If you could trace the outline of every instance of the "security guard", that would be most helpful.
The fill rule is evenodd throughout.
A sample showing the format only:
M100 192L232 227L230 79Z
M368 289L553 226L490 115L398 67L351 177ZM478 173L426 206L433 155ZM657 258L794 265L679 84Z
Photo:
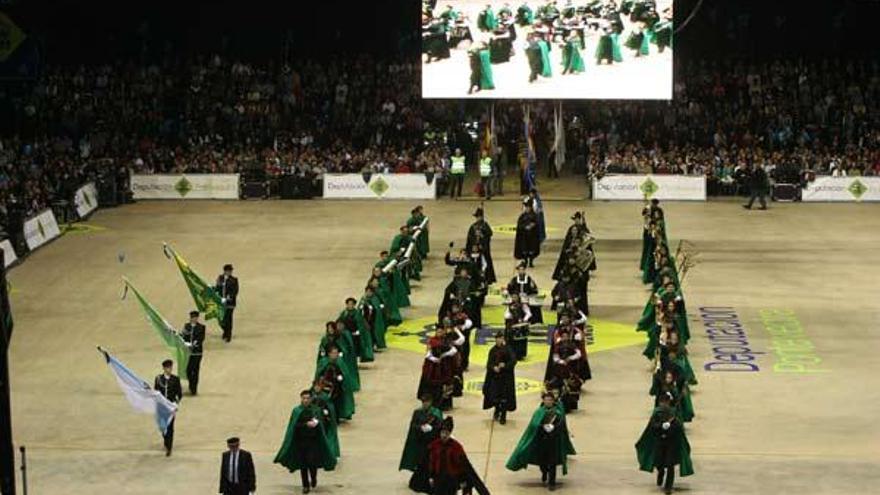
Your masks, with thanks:
M458 197L461 197L465 174L466 173L465 164L465 158L460 148L457 148L450 160L452 165L450 167L451 179L450 198L456 198L456 189Z
M191 395L197 395L200 367L203 351L203 344L205 337L206 330L204 325L199 322L199 312L194 310L189 313L190 320L184 326L180 334L185 343L190 347L191 354L186 371L186 375Z
M483 194L486 199L491 199L492 171L492 158L488 155L484 155L481 159L479 165L480 178Z

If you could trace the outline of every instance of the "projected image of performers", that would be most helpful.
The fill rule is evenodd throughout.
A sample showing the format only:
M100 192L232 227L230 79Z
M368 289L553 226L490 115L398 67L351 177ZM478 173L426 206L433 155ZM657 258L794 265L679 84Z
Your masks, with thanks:
M464 97L529 99L534 98L563 99L669 99L672 95L672 64L673 22L672 0L535 0L507 2L495 0L422 0L422 91L425 98L460 98Z

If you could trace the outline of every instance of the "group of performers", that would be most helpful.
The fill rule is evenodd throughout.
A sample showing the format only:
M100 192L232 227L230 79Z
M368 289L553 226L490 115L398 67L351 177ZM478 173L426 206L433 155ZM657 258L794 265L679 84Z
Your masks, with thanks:
M468 92L496 89L491 65L508 62L516 53L514 42L518 39L524 40L523 50L528 60L529 82L552 77L554 71L550 56L555 44L561 52L561 74L579 74L587 71L582 52L587 46L587 39L595 40L594 62L598 65L624 62L621 46L621 37L626 36L622 45L631 50L634 58L651 55L651 44L656 45L656 52L661 53L672 46L673 22L671 6L658 12L655 0L624 0L619 4L614 0L567 0L563 6L556 0L539 1L534 8L526 1L515 10L507 2L496 12L490 3L478 13L475 26L479 32L475 40L470 19L451 4L438 12L436 0L424 0L422 14L424 61L429 63L449 58L452 50L467 45L470 64L470 83Z
M373 267L360 299L349 296L337 318L327 322L318 346L315 372L312 383L299 394L300 404L293 409L281 447L274 460L292 472L300 471L303 493L308 493L317 486L317 469L333 470L341 453L337 426L345 421L351 421L355 412L355 393L360 390L359 364L375 361L375 355L386 348L386 329L402 323L401 309L410 306L411 280L419 280L423 261L429 253L428 219L420 205L411 211L411 216L393 239L390 248L382 251Z
M657 485L663 487L666 493L672 493L675 466L679 465L679 474L684 477L693 474L689 443L685 435L684 424L693 421L694 411L689 388L697 384L696 376L688 360L686 345L690 337L684 299L675 255L670 253L666 235L664 212L657 199L653 199L644 206L642 213L644 218L643 247L640 265L643 283L651 285L651 294L636 328L648 333L648 344L642 354L653 363L653 375L650 393L654 398L654 408L648 424L636 445L640 469L649 472L657 471Z

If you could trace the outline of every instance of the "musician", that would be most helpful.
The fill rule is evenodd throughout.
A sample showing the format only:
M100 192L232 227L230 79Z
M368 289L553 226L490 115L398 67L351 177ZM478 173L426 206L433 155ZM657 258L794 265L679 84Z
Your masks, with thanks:
M577 409L583 381L581 374L583 368L581 361L583 356L578 345L573 339L573 332L571 327L559 327L554 334L555 340L550 356L552 363L545 376L545 385L547 389L555 392L562 402L566 412Z
M685 379L677 367L668 366L666 369L659 365L653 376L652 385L649 394L655 397L655 405L659 405L660 397L667 396L671 398L671 406L675 408L677 417L683 422L691 422L695 415L692 401L690 395L690 391Z
M428 446L439 437L443 415L441 411L432 405L433 399L430 394L425 394L420 398L422 406L413 411L407 432L407 436L399 465L399 470L409 470L413 473L410 479L409 485L412 490L416 491L418 487L428 485L429 474L428 469Z
M542 403L534 413L528 426L519 441L516 448L506 463L506 468L512 471L524 469L529 465L539 465L542 477L542 484L546 484L551 492L556 489L557 466L562 466L563 475L567 474L567 456L576 454L575 450L570 438L565 417L565 411L562 405L558 403L553 393L545 391L542 395Z
M319 359L314 378L323 380L332 386L330 393L330 398L334 406L337 416L337 421L351 420L355 410L354 392L355 380L349 367L341 356L339 347L334 345L329 347L327 354Z
M489 352L486 367L486 373L483 385L483 410L494 408L493 420L498 420L501 425L506 424L507 411L516 411L516 390L514 370L517 361L517 357L511 347L507 345L504 332L495 332L495 344Z
M223 321L220 324L223 331L223 340L228 343L231 341L233 328L233 313L236 307L237 297L239 290L239 283L237 278L232 275L233 271L233 267L230 263L223 266L223 273L217 279L215 285L215 290L221 297L221 302L225 308Z
M427 350L424 360L418 388L416 396L420 398L427 394L431 396L433 406L443 411L449 411L453 405L453 395L458 365L458 349L453 346L447 338L445 326L438 326L433 337L429 338L426 344Z
M487 4L484 10L481 11L478 15L477 25L480 30L481 31L490 33L495 31L498 26L497 20L492 8L491 4Z
M579 74L585 72L585 65L580 52L582 40L576 32L572 31L566 39L562 47L562 61L563 69L562 74Z
M567 261L571 258L579 254L575 248L582 247L589 251L591 260L588 266L583 268L588 271L592 271L596 270L595 255L593 248L593 243L595 240L586 224L586 220L584 214L578 210L571 218L574 221L567 231L553 275L553 280L559 280L562 274L563 269L567 266Z
M374 360L373 345L373 339L366 320L362 311L357 308L357 301L352 297L345 299L345 307L337 318L337 321L349 330L352 340L354 351L356 352L360 362L370 362Z
M199 311L194 310L189 313L190 320L184 326L180 333L180 335L184 342L189 348L191 353L186 370L188 385L191 395L197 395L201 362L203 353L203 345L206 330L204 325L199 322Z
M516 16L516 23L520 26L527 26L531 25L534 21L534 13L530 6L525 2L517 9Z
M444 296L438 312L438 320L442 321L451 308L452 302L458 302L463 310L467 313L476 328L481 328L482 324L482 307L478 304L481 293L481 288L471 279L470 270L464 266L459 266L458 271L453 279L447 286L444 292Z
M674 408L670 405L671 399L668 395L661 395L647 425L635 446L640 469L649 472L657 471L657 486L663 486L666 494L671 494L673 490L674 476L674 467L679 464L679 476L688 476L694 474L693 466L690 456L690 446L685 435L683 425L677 417Z
M369 280L367 285L371 287L380 300L383 311L384 321L387 326L397 326L403 322L396 296L393 293L389 278L380 268L374 266L372 276Z
M502 23L508 22L508 21L512 20L513 16L513 12L509 3L505 2L502 7L498 12L498 17Z
M425 54L425 63L445 59L450 57L450 46L448 38L449 22L442 18L429 18L425 17L423 24L423 50Z
M439 438L433 441L429 446L429 491L435 495L457 495L463 486L463 493L471 493L474 489L481 495L488 495L489 493L468 459L460 443L451 437L454 424L452 417L445 417L442 423Z
M766 198L769 192L770 184L768 176L762 165L754 164L749 169L749 181L750 199L748 203L742 206L746 209L751 209L755 199L759 200L761 210L767 210Z
M335 386L321 377L313 381L311 392L312 396L312 403L320 409L322 413L321 417L322 423L325 429L332 453L335 458L339 458L341 454L338 436L338 419L336 413L335 407L332 401L331 396Z
M303 493L308 493L317 486L317 469L321 468L327 471L333 470L336 465L336 456L333 455L327 433L322 422L322 411L312 401L312 395L310 390L303 390L300 394L301 403L292 410L288 425L282 445L273 461L285 467L291 472L300 471Z
M429 230L427 218L424 214L423 205L419 205L411 211L411 216L406 223L414 237L417 231L419 233L416 241L419 254L422 259L427 258L430 251L429 234Z
M525 262L522 262L517 265L517 272L507 285L506 292L509 295L517 294L522 302L529 305L532 316L531 323L543 323L544 321L540 304L536 299L539 294L539 290L533 278L528 274Z
M171 359L167 359L162 362L163 372L155 377L153 388L170 401L178 404L183 396L182 388L179 377L172 373L174 363ZM174 437L174 428L175 418L172 417L163 436L164 444L166 451L166 457L171 455Z
M386 323L384 315L384 305L379 297L375 292L373 287L367 286L359 304L360 309L368 326L373 343L373 353L382 352L387 346L385 341Z
M576 308L574 301L569 300L560 311L557 324L556 329L553 333L551 341L551 349L548 359L548 368L553 365L553 357L556 346L560 341L564 340L564 334L569 333L573 342L580 352L581 358L577 363L577 372L582 381L586 381L591 379L591 371L586 348L587 342L588 318Z
M467 252L473 252L473 246L477 245L482 258L483 264L485 264L483 283L487 286L494 284L497 280L491 253L491 242L493 234L493 230L485 219L483 207L476 209L473 215L475 219L474 223L469 227L466 246Z
M485 42L474 43L472 48L468 50L468 55L470 63L470 78L468 94L472 94L474 91L489 90L495 89L492 67L491 66L491 55L489 45Z
M505 312L505 341L510 343L517 359L522 361L527 356L528 348L528 340L530 333L529 325L533 315L528 305L521 301L518 294L511 294L510 299L511 299Z
M331 348L336 348L339 352L341 357L346 363L352 376L351 386L354 391L358 391L360 388L359 375L357 371L357 356L352 336L349 332L340 328L340 323L332 321L328 321L325 325L325 333L320 340L317 358L317 363L329 356Z
M538 257L540 253L540 246L541 242L539 230L539 219L530 200L526 199L523 203L523 211L518 220L515 241L514 252L514 256L517 260L521 260L527 267L534 267L534 259Z

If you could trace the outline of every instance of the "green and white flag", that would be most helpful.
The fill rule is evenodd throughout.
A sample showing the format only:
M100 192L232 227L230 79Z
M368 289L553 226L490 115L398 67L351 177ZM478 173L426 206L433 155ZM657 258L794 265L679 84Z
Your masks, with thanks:
M131 290L139 302L148 322L156 331L164 343L168 348L179 370L186 370L191 353L190 349L174 328L140 293L127 278L123 277L125 285L125 293Z
M187 264L185 260L168 245L164 244L163 248L167 257L175 261L199 311L203 313L205 319L216 319L221 322L225 315L225 307L220 296L212 286L208 284Z

